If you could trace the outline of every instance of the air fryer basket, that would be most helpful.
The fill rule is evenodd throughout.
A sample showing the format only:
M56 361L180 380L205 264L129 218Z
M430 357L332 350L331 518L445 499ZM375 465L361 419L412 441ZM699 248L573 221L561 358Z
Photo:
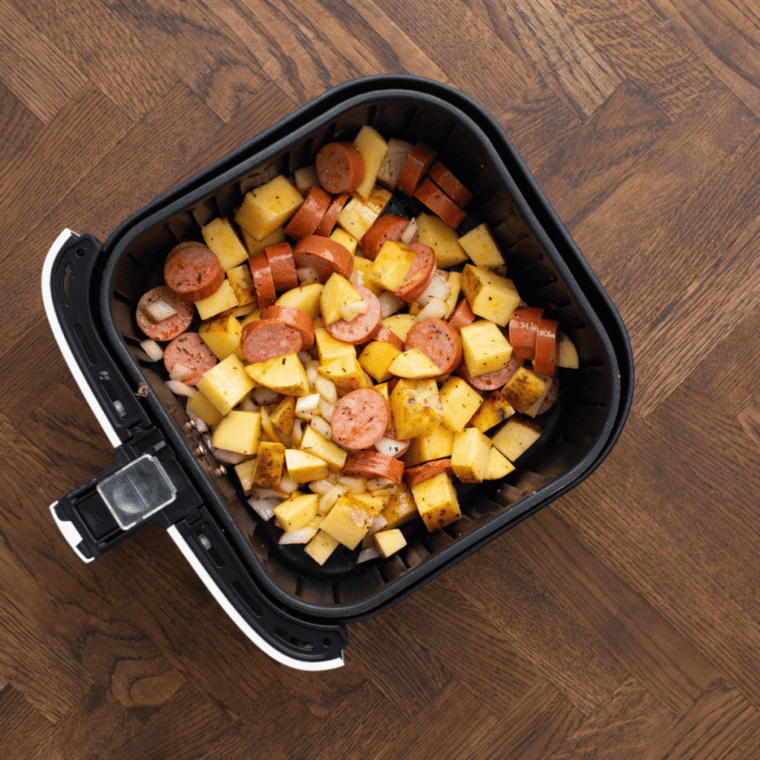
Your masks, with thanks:
M144 401L175 448L184 467L196 477L232 548L256 583L285 608L312 618L350 621L376 614L577 484L602 461L619 435L629 409L633 376L627 335L611 303L498 125L478 105L449 87L413 77L372 77L342 85L313 102L124 222L105 244L106 259L99 277L99 311L108 341L135 388L146 383L149 389ZM301 547L279 546L275 529L252 515L234 478L219 474L215 462L197 452L202 440L188 425L183 406L167 389L163 372L145 360L133 315L139 296L162 280L160 263L178 240L201 239L200 227L219 215L231 217L246 192L280 174L291 175L295 169L311 164L320 146L336 139L351 139L363 124L373 125L383 136L425 142L438 149L452 170L476 195L471 205L480 221L488 221L507 256L508 272L526 302L545 307L574 341L580 355L580 370L562 370L560 399L550 412L537 419L545 433L505 481L459 487L464 519L431 535L418 520L402 526L408 544L397 556L356 566L355 553L339 548L322 568L304 555ZM406 199L397 199L410 212L417 208Z

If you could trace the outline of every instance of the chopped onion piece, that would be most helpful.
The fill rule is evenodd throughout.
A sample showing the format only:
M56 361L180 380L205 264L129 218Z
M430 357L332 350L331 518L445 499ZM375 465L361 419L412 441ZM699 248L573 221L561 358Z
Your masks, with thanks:
M322 376L318 376L315 381L314 386L316 391L322 399L332 404L336 404L338 399L337 389L334 382Z
M386 478L380 477L375 477L368 480L366 485L367 489L371 492L386 488L391 485L394 485L394 481Z
M400 242L408 246L414 240L417 233L417 223L414 217L409 223L403 233L400 239Z
M255 498L273 501L278 503L282 501L281 497L275 490L257 487L251 490L251 498Z
M216 460L225 464L237 465L247 457L239 453L213 447L210 447L210 451Z
M311 355L305 350L301 350L298 354L298 358L305 367L312 359Z
M313 492L322 495L326 494L335 484L327 479L323 479L310 482L308 488Z
M257 411L257 407L254 401L250 396L246 396L243 400L240 405L240 410L253 412Z
M265 407L261 407L260 411L261 419L261 425L262 429L271 440L273 442L278 443L282 442L278 431L274 426L268 413Z
M319 282L319 278L317 272L311 267L303 267L296 270L297 277L300 283L314 283Z
M316 534L318 531L318 527L309 525L307 525L299 529L290 532L286 532L281 535L278 543L281 545L304 544L308 543Z
M331 403L322 398L321 397L319 407L319 412L322 417L326 420L331 421L334 410L336 405Z
M381 555L379 549L375 546L370 546L372 547L365 548L360 551L356 559L356 564L360 564L380 557Z
M191 379L197 375L197 371L187 365L177 362L172 367L169 374L171 380L185 381Z
M303 436L302 420L296 419L294 422L293 428L290 436L295 447L300 446Z
M256 403L260 406L276 402L279 394L277 392L259 385L253 392L253 397Z
M385 502L389 501L391 497L393 497L398 490L398 485L396 487L395 483L391 486L374 491L372 494L380 498Z
M369 305L367 301L362 300L350 303L345 303L340 306L340 313L342 318L346 321L350 321L362 314L368 313Z
M365 285L364 276L363 272L358 267L354 267L349 278L350 283L355 286L358 285L363 287Z
M392 438L384 437L375 442L375 447L379 453L392 458L396 456L404 447L404 443Z
M310 386L314 387L318 378L318 374L317 369L319 365L319 361L314 360L307 362L306 368L306 372L308 381Z
M194 396L197 391L196 387L190 386L179 380L170 380L165 382L170 391L176 395L190 398L190 397Z
M339 476L338 482L346 486L347 490L352 493L363 493L366 489L366 482L364 478L347 476Z
M419 313L417 316L417 320L432 319L441 319L445 316L447 308L445 303L441 299L433 298Z
M145 306L145 310L150 320L154 323L158 323L177 314L177 310L172 307L169 303L162 299L160 299Z
M445 274L442 270L437 270L430 283L417 300L421 306L426 306L432 299L437 298L444 302L447 299L451 291L451 286Z
M286 475L281 478L279 485L279 489L284 492L290 494L298 489L298 485Z
M271 500L256 498L252 497L247 500L248 505L265 521L270 520L274 515L274 509L277 504Z
M320 397L318 393L314 393L297 399L295 407L295 415L299 418L305 420L311 420L314 414L317 410L319 406Z
M345 486L340 484L331 487L326 493L322 494L319 501L318 512L319 515L325 515L330 511L337 501L347 490Z
M191 409L186 409L186 412L189 419L193 424L198 433L202 434L207 432L210 429L207 423L201 418Z
M141 341L140 346L147 355L150 361L156 362L163 359L164 352L160 345L154 339L148 339Z
M378 296L381 308L381 318L384 319L398 312L406 305L403 300L389 291L385 291Z
M316 432L328 440L332 440L333 437L331 425L323 418L315 415L311 420L310 425Z

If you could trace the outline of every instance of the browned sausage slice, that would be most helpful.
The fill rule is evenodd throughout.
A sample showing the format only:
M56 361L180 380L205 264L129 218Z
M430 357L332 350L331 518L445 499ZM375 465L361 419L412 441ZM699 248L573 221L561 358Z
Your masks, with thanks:
M333 199L322 219L314 234L325 237L329 237L332 233L339 216L344 206L350 197L348 193L344 193Z
M259 308L263 309L273 304L276 299L276 291L272 271L267 258L265 251L262 251L249 258L249 265L251 272Z
M315 159L317 175L320 185L328 192L333 194L348 193L352 192L358 188L364 178L365 169L363 157L356 146L348 142L334 142L323 146L318 152Z
M332 273L336 272L348 279L353 268L353 259L347 248L341 244L331 239L316 235L310 235L297 242L293 250L293 257L297 268L311 267L316 273L321 283L325 283Z
M264 251L272 274L272 278L274 285L276 291L282 291L289 290L298 286L298 279L290 245L287 241L273 245L265 246Z
M368 310L349 321L342 319L326 326L327 332L336 340L355 345L363 343L370 339L376 331L381 319L381 308L379 300L372 292L360 285L354 285L355 289L368 305Z
M435 253L430 246L420 243L411 243L410 248L416 253L416 257L405 278L402 285L395 294L407 303L413 303L421 296L434 277L436 269Z
M261 319L274 319L296 329L300 333L303 340L303 348L307 350L313 346L315 341L315 331L314 322L310 315L300 309L294 307L273 305L265 309L261 315Z
M459 333L446 322L438 319L426 319L415 322L408 334L404 345L405 351L416 347L429 358L441 370L441 374L447 374L453 371L462 360L463 351L461 339Z
M390 420L390 408L384 397L370 388L353 390L339 400L332 414L331 421L334 441L345 448L354 451L370 448L386 433Z
M451 463L451 459L440 459L410 468L405 471L404 476L407 484L410 488L443 472L452 473Z
M508 330L508 339L513 351L515 358L532 360L534 356L538 324L543 314L543 309L539 307L526 307L517 307L510 318Z
M209 248L199 243L193 245L180 244L171 250L166 259L164 267L164 279L169 287L187 300L194 302L204 299L214 294L221 286L224 279L224 271L216 255Z
M136 310L136 320L138 328L149 337L158 341L169 341L184 332L191 324L194 314L193 305L165 285L161 285L148 291L141 297ZM153 322L146 311L147 306L162 299L178 313L158 322Z
M403 234L409 224L408 220L396 214L386 214L377 218L361 239L362 256L369 260L374 261L383 245L387 240L400 241Z
M400 460L372 451L360 451L348 455L344 470L345 475L359 475L365 477L384 477L400 485L404 471L404 464Z
M380 324L376 332L372 337L372 340L386 342L398 349L399 351L403 351L403 341L394 333L388 328L381 324Z
M246 361L253 363L263 362L273 358L299 352L303 346L303 342L300 332L295 328L274 319L261 319L248 323L243 329L241 340L241 349Z
M401 168L397 183L397 188L406 195L411 197L421 180L436 158L437 153L430 147L422 143L418 143L411 150L407 156Z
M321 188L313 185L305 199L283 230L284 234L297 240L314 233L321 222L331 203L331 196Z
M548 319L542 317L538 323L535 344L535 353L533 361L534 369L537 373L545 375L553 376L555 372L555 354L557 342L557 335L559 324L557 320Z
M420 184L414 192L413 196L419 200L447 224L454 228L458 227L466 217L466 212L460 208L427 176Z
M457 373L469 384L474 388L481 391L492 391L503 387L523 364L523 360L518 359L513 356L510 360L506 368L482 375L476 378L472 378L468 373L465 362L463 360L457 369Z
M194 387L205 372L217 364L217 359L197 333L186 332L171 340L164 352L164 365L170 374L176 365L181 364L193 373L181 380L185 383Z
M475 321L475 315L472 310L467 299L465 297L455 309L449 320L449 325L459 332L463 326L470 324Z
M472 198L472 194L440 161L436 161L431 167L429 171L429 176L442 191L457 205L463 209Z

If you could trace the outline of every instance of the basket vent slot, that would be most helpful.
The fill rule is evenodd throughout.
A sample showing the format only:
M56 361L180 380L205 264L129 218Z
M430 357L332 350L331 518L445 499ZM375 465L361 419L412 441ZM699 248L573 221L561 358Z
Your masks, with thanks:
M196 534L201 544L206 550L217 566L221 568L225 566L225 561L213 544L203 532L200 529Z
M264 612L258 603L247 591L240 581L234 580L231 585L251 611L257 617L261 617Z
M313 650L314 646L313 642L310 642L298 639L287 632L281 627L275 628L275 633L281 638L293 646L297 647L302 650L309 651Z
M85 335L84 331L81 325L77 323L74 328L76 333L88 359L93 366L98 362L91 346Z
M68 307L72 306L73 300L71 292L71 278L73 270L73 265L69 262L66 266L63 277L63 290L65 302Z

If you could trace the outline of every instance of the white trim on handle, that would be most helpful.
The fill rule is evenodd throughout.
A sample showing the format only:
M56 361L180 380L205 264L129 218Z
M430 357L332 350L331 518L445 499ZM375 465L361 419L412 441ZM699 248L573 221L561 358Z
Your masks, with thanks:
M55 240L46 257L43 265L41 282L44 308L54 336L72 375L76 381L79 388L101 426L111 445L115 448L121 444L121 440L102 408L100 403L87 382L65 337L53 303L52 282L52 269L54 261L61 249L75 233L68 228L63 230Z
M59 503L56 500L49 508L53 518L61 533L67 542L83 562L88 563L93 561L95 557L85 557L78 548L79 543L83 540L81 535L77 529L71 521L60 519L55 511L55 506Z
M185 539L179 532L175 524L166 530L189 563L216 600L239 628L256 646L273 659L285 665L298 670L311 671L321 671L334 669L344 665L342 652L337 658L328 661L312 662L302 661L285 655L270 644L244 620L218 585L204 567Z

